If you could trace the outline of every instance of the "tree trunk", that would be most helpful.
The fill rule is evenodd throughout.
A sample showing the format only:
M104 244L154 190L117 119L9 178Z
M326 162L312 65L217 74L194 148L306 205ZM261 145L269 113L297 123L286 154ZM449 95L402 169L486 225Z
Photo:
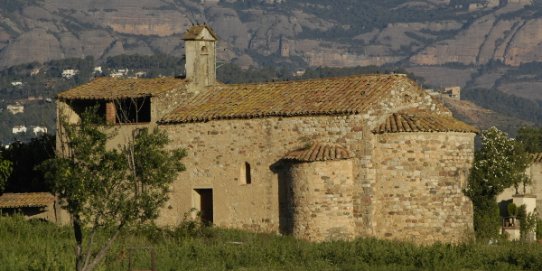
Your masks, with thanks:
M82 271L84 267L85 263L84 263L83 242L83 236L82 227L79 216L74 216L73 219L73 227L76 243L76 270L78 271Z

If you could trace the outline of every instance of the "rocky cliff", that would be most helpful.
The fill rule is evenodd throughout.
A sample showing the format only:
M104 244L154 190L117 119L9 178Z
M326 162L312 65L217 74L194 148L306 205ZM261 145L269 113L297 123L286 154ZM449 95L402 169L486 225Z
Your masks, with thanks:
M482 64L495 60L514 66L533 61L542 61L542 18L539 7L528 1L446 1L442 0L392 1L396 4L385 4L375 0L360 2L344 0L331 3L324 1L281 1L233 0L211 1L177 0L83 0L75 1L53 0L12 0L10 5L0 3L0 68L36 61L40 62L62 58L91 56L99 60L111 55L162 53L176 55L183 54L181 34L190 24L206 22L212 25L221 38L219 57L227 61L238 58L240 62L256 65L265 57L280 58L297 56L310 66L338 66L379 65L402 61L422 65L441 65L449 63Z

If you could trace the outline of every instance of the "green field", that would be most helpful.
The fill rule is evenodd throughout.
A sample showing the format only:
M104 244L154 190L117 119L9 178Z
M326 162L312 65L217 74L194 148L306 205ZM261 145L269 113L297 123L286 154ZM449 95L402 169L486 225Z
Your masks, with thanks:
M141 248L151 247L155 250L158 270L542 270L542 245L534 244L503 242L495 245L475 244L453 245L437 244L430 246L417 246L412 244L371 239L360 239L350 242L334 242L315 244L280 236L248 233L233 230L205 229L186 227L170 230L159 230L151 228L127 234L117 244L98 270L128 270L128 260L130 256L138 261L132 265L138 269L150 268L150 257L148 251ZM27 222L19 218L0 217L0 270L74 270L74 244L71 229L37 221Z

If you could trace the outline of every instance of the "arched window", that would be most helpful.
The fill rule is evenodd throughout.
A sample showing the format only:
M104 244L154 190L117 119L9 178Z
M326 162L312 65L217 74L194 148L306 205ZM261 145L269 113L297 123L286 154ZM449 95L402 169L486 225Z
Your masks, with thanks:
M248 162L245 162L243 166L242 166L240 170L240 174L239 183L243 185L244 184L251 184L252 180L251 166L250 165Z
M206 46L202 46L201 49L201 54L203 55L207 55L208 53L208 48Z

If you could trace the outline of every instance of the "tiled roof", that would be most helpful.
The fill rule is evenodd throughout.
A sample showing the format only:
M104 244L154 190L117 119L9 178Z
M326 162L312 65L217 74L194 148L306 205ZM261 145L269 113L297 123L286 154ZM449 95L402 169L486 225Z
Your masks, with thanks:
M56 96L60 99L104 99L108 100L131 97L132 98L154 96L169 90L178 89L183 89L186 84L186 80L171 77L167 78L141 79L129 78L131 79L119 78L101 77L87 83L61 93Z
M284 156L283 158L289 160L294 160L303 162L324 161L328 161L346 159L352 158L352 154L344 147L337 145L329 144L315 143L310 146L299 150L293 151Z
M388 133L411 132L454 132L477 133L479 130L472 126L446 115L439 115L425 111L408 110L402 112L394 113L387 118L384 123L383 123L373 130L373 133Z
M215 39L216 40L217 39L217 35L216 34L212 29L211 27L205 24L201 25L196 25L192 26L185 32L183 36L183 40L191 40L196 39L201 32L202 32L206 27L209 32Z
M213 87L197 96L188 104L180 107L162 118L161 123L174 123L201 122L222 119L245 118L253 118L277 116L323 115L356 114L365 111L372 104L376 103L386 93L397 87L419 87L404 75L358 75L358 76L269 83L229 85L222 85Z
M35 207L41 207L46 206L54 202L55 198L52 194L44 192L38 192L34 193L5 193L0 196L0 208L12 208Z
M532 153L533 162L536 163L541 163L542 161L542 153L534 153L533 155Z

